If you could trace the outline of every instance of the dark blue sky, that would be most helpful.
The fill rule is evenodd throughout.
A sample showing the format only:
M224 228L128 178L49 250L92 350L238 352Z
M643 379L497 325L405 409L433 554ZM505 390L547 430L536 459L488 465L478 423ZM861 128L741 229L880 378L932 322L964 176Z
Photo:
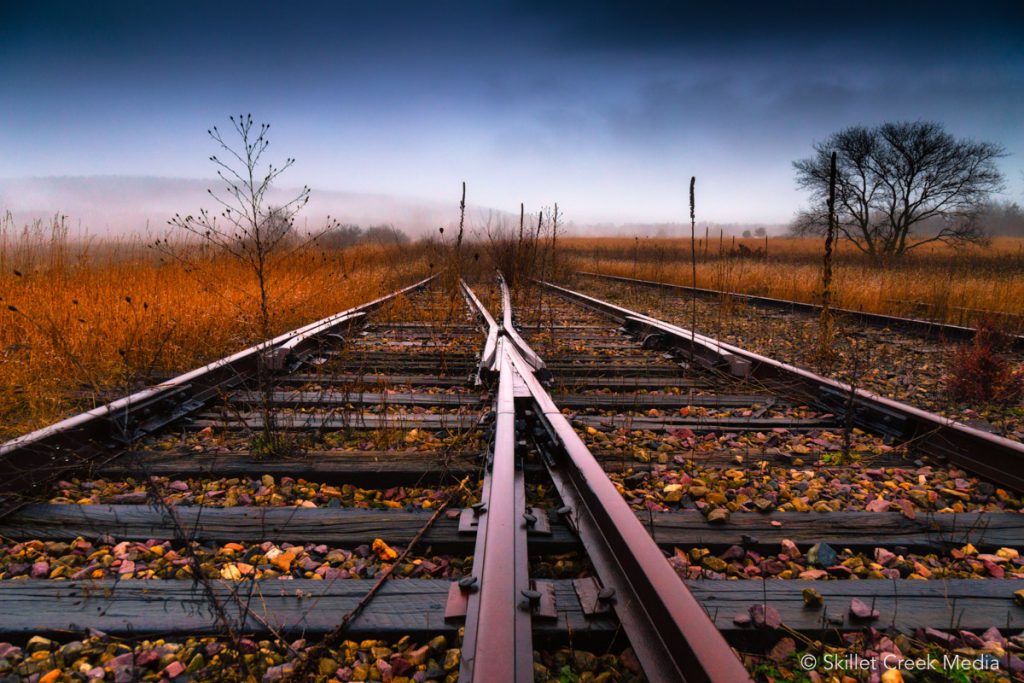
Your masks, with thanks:
M574 220L667 221L685 218L688 176L698 175L699 218L723 222L788 220L803 200L794 187L791 160L809 154L812 142L846 125L904 118L939 120L957 135L989 140L1006 146L1007 198L1021 201L1024 181L1024 2L924 3L730 3L723 9L672 2L340 2L319 4L199 3L0 2L0 177L112 174L210 177L208 129L238 111L272 122L273 151L299 159L287 180L322 188L456 200L460 180L467 180L473 202L506 209L559 202Z

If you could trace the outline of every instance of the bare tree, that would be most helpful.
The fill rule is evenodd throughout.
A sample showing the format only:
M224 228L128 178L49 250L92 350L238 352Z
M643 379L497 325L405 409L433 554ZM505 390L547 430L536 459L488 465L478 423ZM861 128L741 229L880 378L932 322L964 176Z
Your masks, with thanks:
M310 189L305 186L291 198L275 205L269 204L269 195L273 182L296 161L288 157L280 167L263 160L269 145L269 124L263 123L257 127L251 114L229 117L238 140L229 142L215 125L207 134L219 147L221 156L210 157L224 186L218 191L208 188L208 194L221 207L217 214L202 208L198 215L175 215L169 225L196 236L203 242L230 255L251 269L258 287L258 324L260 337L265 340L272 338L273 328L270 286L272 271L278 262L303 246L295 237L294 220L309 199ZM272 364L262 355L258 359L256 380L262 399L262 440L254 443L254 449L270 453L279 452L290 447L276 427L276 416L273 398ZM329 218L327 230L335 225Z
M837 153L836 200L836 229L862 252L874 256L899 256L926 243L941 242L953 245L982 242L987 238L977 215L990 194L1003 188L1003 176L994 162L1005 155L1003 147L990 143L954 138L937 122L895 122L873 127L855 126L838 132L814 146L815 156L794 162L798 186L812 192L812 206L799 214L791 229L797 234L823 234L827 228L826 206L832 152Z
M260 334L265 339L271 337L272 325L268 283L273 261L293 231L295 217L308 202L311 189L304 186L294 197L275 206L269 205L268 194L275 180L295 162L290 157L279 167L262 161L269 144L269 124L263 123L257 129L251 114L229 117L238 139L234 144L226 141L216 125L207 133L220 148L223 158L215 154L210 157L224 186L219 192L209 189L208 193L221 208L219 214L202 209L197 216L176 214L169 224L195 235L250 266L255 276L259 290L259 312Z

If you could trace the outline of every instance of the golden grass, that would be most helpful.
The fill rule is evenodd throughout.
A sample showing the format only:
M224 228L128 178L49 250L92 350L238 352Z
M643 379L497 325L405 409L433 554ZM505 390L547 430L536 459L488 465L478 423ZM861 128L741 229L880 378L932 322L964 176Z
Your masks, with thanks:
M257 286L250 268L230 258L203 254L200 248L179 246L176 253L187 255L188 264L137 242L74 242L58 223L16 232L0 221L0 440L5 440L132 391L155 376L170 376L260 342ZM893 263L875 264L843 244L837 252L835 271L836 306L900 315L927 315L953 323L970 324L981 309L1024 316L1024 239L996 239L990 248L956 252L940 245ZM444 267L445 250L427 246L399 250L367 245L341 250L302 249L273 265L269 283L274 334L357 305ZM771 239L768 259L728 256L734 241L726 239L721 256L717 239L706 249L700 244L696 279L699 287L815 302L819 300L821 243L810 239ZM561 274L586 270L690 285L688 239L568 238L560 241ZM764 248L763 239L736 240L751 249ZM433 313L439 319L452 320L446 305ZM1021 317L1006 324L1020 330ZM390 313L401 315L402 301ZM490 270L481 261L476 270Z
M897 261L879 263L863 257L848 244L839 245L834 267L834 306L887 314L923 316L956 324L972 324L984 310L1009 314L1006 325L1019 330L1024 309L1024 239L998 238L988 248L973 248L959 252L939 244ZM713 238L706 257L701 243L698 250L697 287L820 303L822 241L813 239L769 239L767 259L728 255L733 249L732 239L727 239L720 257L718 240ZM691 286L690 239L618 238L569 238L563 242L572 270L585 270ZM752 249L764 249L764 239L736 239L736 244Z
M154 376L173 375L247 347L259 340L257 285L252 270L232 258L204 255L192 247L187 264L135 242L80 244L37 230L34 234L0 235L0 306L0 440L6 440L135 389ZM424 254L366 245L342 250L301 249L274 265L269 281L275 335L372 299L426 275L430 267Z

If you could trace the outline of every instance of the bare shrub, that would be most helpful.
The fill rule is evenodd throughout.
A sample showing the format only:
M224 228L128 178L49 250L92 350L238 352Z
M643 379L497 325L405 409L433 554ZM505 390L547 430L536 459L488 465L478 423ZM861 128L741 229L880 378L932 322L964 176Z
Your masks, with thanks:
M1007 355L1011 340L999 327L993 318L986 318L978 321L975 337L972 343L958 345L949 357L946 384L950 395L954 400L1010 403L1024 398L1024 368L1015 368Z

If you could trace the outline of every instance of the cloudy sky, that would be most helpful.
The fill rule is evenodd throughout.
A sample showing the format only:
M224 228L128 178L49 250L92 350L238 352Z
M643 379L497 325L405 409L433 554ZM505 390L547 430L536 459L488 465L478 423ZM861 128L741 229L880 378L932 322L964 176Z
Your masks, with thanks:
M0 3L0 177L126 175L204 178L212 176L207 128L243 111L272 124L272 151L298 159L285 181L319 188L456 201L460 181L467 180L471 201L496 208L535 207L557 201L576 221L671 221L685 218L688 177L698 176L698 218L722 222L785 222L803 202L793 183L792 160L808 154L812 143L847 125L897 119L941 120L953 134L1004 144L1009 199L1024 201L1024 4L1020 0L916 3L728 3L685 7L683 2L422 2L239 3L41 2Z

